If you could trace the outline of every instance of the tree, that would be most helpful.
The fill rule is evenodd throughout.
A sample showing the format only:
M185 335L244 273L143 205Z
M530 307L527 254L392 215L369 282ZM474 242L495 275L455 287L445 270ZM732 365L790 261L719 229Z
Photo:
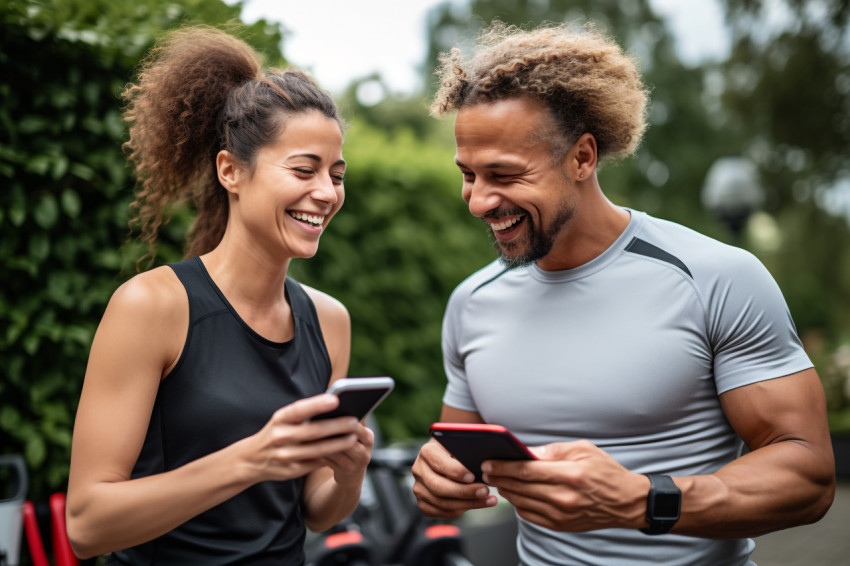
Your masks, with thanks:
M760 167L767 192L766 210L781 227L781 243L775 251L764 255L785 293L809 352L819 360L821 373L829 375L832 351L850 342L850 296L850 234L848 230L850 179L850 45L847 40L850 23L850 4L841 0L814 2L791 0L767 3L762 0L725 0L726 14L732 37L731 56L714 70L722 81L723 125L734 125L746 140L743 149ZM829 396L834 408L848 403L840 394ZM773 27L764 26L764 21L780 22Z

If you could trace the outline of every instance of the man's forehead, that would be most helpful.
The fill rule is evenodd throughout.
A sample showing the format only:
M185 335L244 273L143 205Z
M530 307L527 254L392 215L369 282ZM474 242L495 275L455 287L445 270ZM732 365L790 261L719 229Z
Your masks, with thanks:
M486 161L489 164L508 160L515 162L519 156L538 151L548 151L548 144L543 133L545 126L541 121L546 115L538 111L539 107L517 103L516 98L511 100L465 107L459 111L455 123L455 136L459 162L473 157L480 164Z

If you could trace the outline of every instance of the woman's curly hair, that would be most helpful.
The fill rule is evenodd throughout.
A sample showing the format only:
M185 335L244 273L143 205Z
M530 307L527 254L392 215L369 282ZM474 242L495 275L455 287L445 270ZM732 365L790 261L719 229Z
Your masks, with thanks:
M646 110L649 96L634 62L613 40L591 28L576 30L565 24L526 31L497 21L481 33L471 57L467 60L458 48L442 54L437 74L441 81L431 108L432 115L441 116L466 106L509 98L527 96L543 102L553 115L555 122L548 135L556 158L562 157L582 134L589 132L595 137L600 158L626 157L636 151L646 127Z
M124 146L139 178L139 188L132 206L137 212L132 224L140 226L141 236L152 261L158 232L170 205L188 200L198 213L187 237L187 256L199 255L210 251L220 242L227 224L229 209L227 192L218 182L215 162L219 150L227 150L252 170L259 150L275 141L282 131L288 116L315 110L340 123L336 104L309 76L297 70L263 70L259 56L245 42L223 31L205 26L193 26L175 31L156 45L142 62L137 82L128 86L122 94L127 103L123 117L129 124L129 139Z

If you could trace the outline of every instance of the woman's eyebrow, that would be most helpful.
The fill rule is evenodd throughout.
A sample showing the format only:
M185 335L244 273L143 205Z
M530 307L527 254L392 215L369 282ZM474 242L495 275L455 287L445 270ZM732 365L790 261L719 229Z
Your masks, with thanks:
M291 158L296 158L300 157L309 159L317 162L321 162L323 160L318 155L306 153L304 154L297 154L289 156ZM340 159L331 165L334 166L340 165L345 166L347 165L344 159Z

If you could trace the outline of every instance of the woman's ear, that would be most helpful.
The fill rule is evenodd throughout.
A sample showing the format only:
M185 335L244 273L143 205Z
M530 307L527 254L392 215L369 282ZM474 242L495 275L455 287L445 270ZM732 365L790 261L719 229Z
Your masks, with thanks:
M216 161L216 166L219 183L231 194L238 194L239 181L241 176L242 169L240 164L232 154L226 150L222 150L217 154Z

